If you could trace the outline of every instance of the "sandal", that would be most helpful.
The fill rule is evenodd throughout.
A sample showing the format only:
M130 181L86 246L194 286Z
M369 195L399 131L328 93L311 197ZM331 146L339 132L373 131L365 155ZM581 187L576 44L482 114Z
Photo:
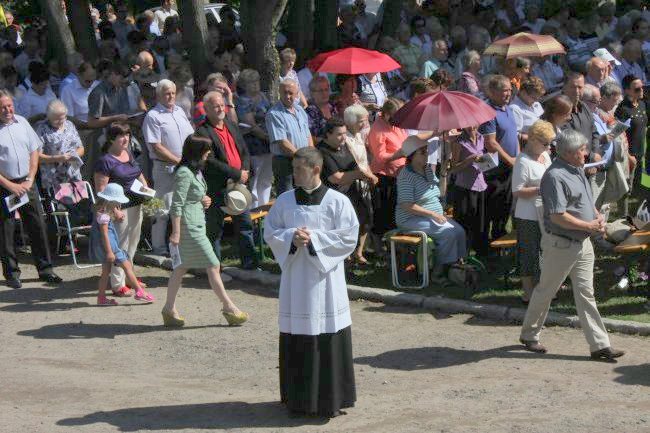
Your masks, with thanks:
M155 299L152 295L143 290L141 290L135 293L134 299L140 301L144 301L148 303L152 303L156 300Z
M133 296L133 292L130 288L126 286L123 286L118 289L114 289L112 290L113 296L118 297L129 297Z
M369 265L369 262L365 257L361 256L354 256L353 258L353 262L358 265L364 266Z
M98 296L97 300L97 304L101 306L113 306L118 305L117 301L113 300L115 299L110 299L105 296Z
M138 279L137 280L138 283L142 289L146 289L148 287L142 280ZM130 288L131 289L135 289L132 287L128 286L128 283L126 287Z

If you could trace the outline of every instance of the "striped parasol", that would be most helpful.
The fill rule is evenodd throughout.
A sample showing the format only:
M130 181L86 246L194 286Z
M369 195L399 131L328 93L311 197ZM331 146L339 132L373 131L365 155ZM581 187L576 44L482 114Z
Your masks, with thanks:
M494 42L483 52L487 55L496 55L503 56L507 59L517 57L542 57L554 54L565 54L566 52L563 45L552 36L527 33L522 32Z

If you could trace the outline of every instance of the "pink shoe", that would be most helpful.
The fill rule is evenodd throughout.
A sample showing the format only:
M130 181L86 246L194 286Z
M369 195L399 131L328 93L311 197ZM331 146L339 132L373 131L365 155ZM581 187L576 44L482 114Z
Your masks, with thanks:
M113 306L118 305L117 301L113 300L115 299L110 299L105 296L98 296L97 300L97 304L101 306Z
M134 299L140 301L144 301L148 303L152 303L156 300L155 299L152 295L141 289L137 291L134 297Z

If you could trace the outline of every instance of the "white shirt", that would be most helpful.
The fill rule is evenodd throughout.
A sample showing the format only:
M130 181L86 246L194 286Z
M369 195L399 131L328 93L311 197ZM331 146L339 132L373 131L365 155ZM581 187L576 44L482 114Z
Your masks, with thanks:
M76 79L71 83L62 89L60 99L65 105L68 111L68 116L76 118L84 122L87 122L89 109L88 108L88 97L93 89L99 84L99 81L94 81L90 87L86 89L80 83L78 79Z
M530 106L523 101L517 95L511 104L512 111L514 115L515 122L517 126L517 130L522 133L526 133L531 125L537 121L544 112L542 105L538 102L535 102Z
M43 95L39 95L31 88L16 102L16 112L22 116L28 119L33 116L46 113L47 106L51 100L56 99L56 97L50 87L47 87L45 92Z
M41 148L43 145L41 140L26 119L18 115L14 115L14 121L8 124L4 124L0 123L0 174L10 180L27 176L29 173L29 163L31 153Z
M178 14L176 10L172 9L171 8L169 12L161 8L161 9L156 10L154 14L154 18L157 24L160 31L164 31L164 24L166 19L171 16L177 16Z
M159 156L155 152L152 145L156 143L160 143L177 157L181 157L184 142L186 138L194 132L194 130L183 109L176 104L171 111L161 104L157 104L154 108L149 111L145 117L142 127L142 131L149 150L150 157L154 160L159 160Z
M354 208L346 196L329 188L319 205L297 205L294 190L287 191L279 196L265 219L264 230L264 239L271 249L282 271L279 298L279 332L302 335L317 335L325 333L335 333L351 325L351 319L345 274L344 261L356 248L359 224ZM315 255L311 255L307 247L299 247L291 254L292 241L297 227L305 227L309 230L311 241Z
M551 160L550 156L547 152L543 152L544 164L534 160L525 152L520 152L515 161L512 176L512 191L515 192L520 190L525 187L539 187L545 171L551 164ZM516 198L515 217L518 218L533 221L538 221L537 206L542 204L541 196L530 198Z

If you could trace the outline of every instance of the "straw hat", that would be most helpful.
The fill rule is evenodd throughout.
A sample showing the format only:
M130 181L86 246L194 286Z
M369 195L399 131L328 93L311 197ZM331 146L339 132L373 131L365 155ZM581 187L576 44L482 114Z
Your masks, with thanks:
M420 138L416 135L412 135L405 139L402 145L402 153L405 157L409 157L412 154L418 149L429 144L426 140Z
M246 211L252 205L252 196L246 186L238 182L234 182L229 178L226 190L224 204L226 205L221 207L221 210L227 214L232 215L239 215Z

